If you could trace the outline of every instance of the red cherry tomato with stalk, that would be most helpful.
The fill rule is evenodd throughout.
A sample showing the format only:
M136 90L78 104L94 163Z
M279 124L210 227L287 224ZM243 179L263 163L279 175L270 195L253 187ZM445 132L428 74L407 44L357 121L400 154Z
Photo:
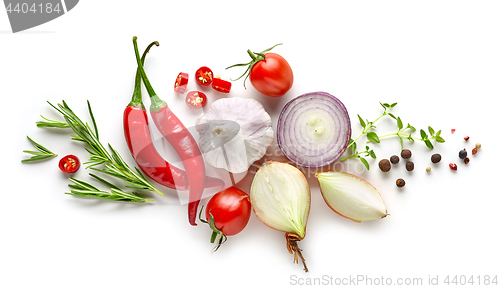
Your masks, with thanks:
M241 78L246 75L249 70L249 74L245 78L244 85L249 76L250 81L256 90L265 95L275 97L279 97L285 95L291 88L293 84L293 72L288 62L281 56L275 53L264 53L281 44L278 44L260 53L254 53L249 50L247 51L252 59L251 62L244 64L238 64L228 67L229 68L239 66L249 66L246 72L236 80Z
M216 236L219 239L218 244L214 250L217 250L221 244L225 241L226 236L236 235L244 229L248 222L251 214L251 205L249 196L241 190L235 187L230 187L214 195L207 204L205 211L206 220L209 221L200 220L203 222L209 223L214 232L213 231L211 242L214 243Z

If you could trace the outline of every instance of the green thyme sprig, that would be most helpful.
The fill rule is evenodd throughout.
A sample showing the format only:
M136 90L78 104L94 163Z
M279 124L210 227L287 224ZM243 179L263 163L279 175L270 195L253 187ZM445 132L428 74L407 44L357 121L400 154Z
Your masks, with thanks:
M21 162L30 162L44 160L57 156L58 155L54 153L45 147L36 142L28 136L27 137L38 151L23 150L24 153L32 154L31 158L21 160Z
M394 117L392 113L390 113L391 109L395 107L398 103L387 104L389 103L383 103L379 102L382 107L384 108L384 112L378 118L371 122L370 123L367 118L365 122L362 117L358 114L358 119L363 129L359 136L355 139L351 139L351 140L347 148L349 148L356 144L356 143L360 137L366 134L369 141L377 143L381 142L378 136L375 132L369 130L373 129L371 128L376 128L375 123L383 117L387 115Z
M365 151L360 152L356 151L357 145L352 138L349 144L351 148L354 153L351 155L340 160L342 161L346 160L350 158L358 158L365 166L369 171L370 167L370 166L368 162L365 157L369 156L374 159L376 158L376 155L374 151L368 146L365 147Z
M88 110L92 121L92 128L88 123L84 123L70 108L64 100L62 104L54 105L48 102L53 108L63 115L67 125L60 121L49 120L43 117L47 121L41 121L37 122L37 127L48 127L63 128L70 127L76 135L71 135L72 140L80 141L86 143L90 148L84 148L89 152L90 156L89 161L83 164L90 164L86 167L122 179L130 185L126 187L138 190L147 190L156 192L163 196L164 194L154 187L146 178L138 168L133 169L127 164L116 150L108 143L111 154L107 151L99 139L98 129L95 120L89 101L87 101ZM104 165L104 168L96 168L100 165Z
M136 192L130 193L125 192L115 185L104 179L96 175L89 173L90 176L102 183L110 187L110 192L101 190L90 184L86 182L73 178L68 179L74 184L69 184L70 189L70 193L65 194L83 197L96 198L119 201L139 203L149 202L153 202L153 200L147 199L142 196Z
M389 103L379 103L384 108L384 112L376 119L373 121L364 120L358 113L358 119L360 124L363 129L359 136L355 139L351 138L347 148L353 153L350 155L340 160L343 161L352 158L359 158L368 170L369 169L369 165L365 157L369 156L373 158L376 158L374 151L367 146L365 151L360 152L356 151L357 142L361 136L366 135L367 139L367 143L373 142L374 143L380 143L381 139L387 137L396 136L400 139L401 149L405 148L403 140L406 139L410 141L415 141L415 140L424 142L428 148L432 149L435 147L430 140L435 140L439 143L444 143L445 141L441 134L441 130L436 131L430 126L428 126L428 133L421 128L420 133L421 139L412 135L410 131L414 132L417 129L408 123L405 127L400 117L396 117L391 111L398 103L387 104ZM397 124L398 130L397 132L380 136L375 132L370 129L376 128L374 124L384 116L389 116L395 120Z
M435 140L439 143L444 143L445 139L441 135L441 130L436 131L430 126L428 126L428 133L421 128L420 133L421 138L414 137L410 132L409 134L403 133L407 130L416 131L415 127L408 124L404 127L402 121L400 117L393 117L397 120L398 130L397 132L379 136L379 139L392 136L397 136L400 140L402 150L404 146L403 140L406 139L410 141L414 141L416 140L424 142L428 148L433 149L434 145L432 144L431 140Z

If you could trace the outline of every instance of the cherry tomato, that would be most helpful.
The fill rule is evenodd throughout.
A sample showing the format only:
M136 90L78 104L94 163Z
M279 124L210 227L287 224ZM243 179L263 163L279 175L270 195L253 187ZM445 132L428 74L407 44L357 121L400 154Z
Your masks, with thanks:
M213 73L211 69L205 66L203 66L198 69L195 74L195 78L198 84L202 85L203 86L208 86L212 83L213 77Z
M225 93L229 93L231 88L231 83L228 81L223 80L217 77L215 79L214 77L212 84L212 88L217 91Z
M189 77L190 76L186 73L181 72L177 77L174 86L174 91L178 93L182 94L186 91Z
M235 187L230 187L216 194L211 198L206 207L206 219L209 220L212 214L214 220L214 224L217 229L221 231L224 235L229 236L237 234L243 230L247 224L249 220L251 212L251 205L249 197L246 193Z
M205 94L203 92L197 91L190 91L187 95L185 100L187 105L192 108L200 108L205 106L207 102L207 98Z
M80 167L80 162L78 158L76 156L72 155L67 155L61 159L59 163L59 167L63 172L68 173L73 173L77 171Z
M265 59L259 61L253 65L249 77L250 81L256 90L265 95L275 97L281 97L289 91L293 84L293 73L291 68L287 61L280 55L273 53L265 53Z

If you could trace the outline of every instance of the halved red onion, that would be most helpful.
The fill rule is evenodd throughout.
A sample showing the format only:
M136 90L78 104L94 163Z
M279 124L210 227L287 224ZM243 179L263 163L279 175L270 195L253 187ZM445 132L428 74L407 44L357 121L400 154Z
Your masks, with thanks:
M331 164L335 161L344 153L351 137L351 128L350 119L346 109L342 102L334 96L324 92L312 92L297 97L286 104L280 115L277 126L277 139L279 147L287 158L298 165L305 167L320 167Z

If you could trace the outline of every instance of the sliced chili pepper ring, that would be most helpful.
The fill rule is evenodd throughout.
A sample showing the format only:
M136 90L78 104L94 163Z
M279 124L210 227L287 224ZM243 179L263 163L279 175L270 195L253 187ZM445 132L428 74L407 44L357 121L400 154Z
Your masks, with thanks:
M205 106L207 102L207 98L205 94L203 92L195 91L191 91L187 94L186 99L186 103L189 107L194 108L200 108Z
M217 91L225 93L229 93L231 88L231 82L227 81L221 79L216 77L215 79L214 77L212 84L212 88Z
M63 172L68 173L73 173L77 171L80 167L80 162L78 158L76 156L72 155L68 155L64 157L59 161L59 167Z
M174 91L178 93L182 94L186 91L189 77L190 76L186 73L180 72L177 77L174 86Z
M201 85L204 86L208 86L212 83L213 79L213 73L211 69L205 66L203 66L198 69L195 74L196 82Z

